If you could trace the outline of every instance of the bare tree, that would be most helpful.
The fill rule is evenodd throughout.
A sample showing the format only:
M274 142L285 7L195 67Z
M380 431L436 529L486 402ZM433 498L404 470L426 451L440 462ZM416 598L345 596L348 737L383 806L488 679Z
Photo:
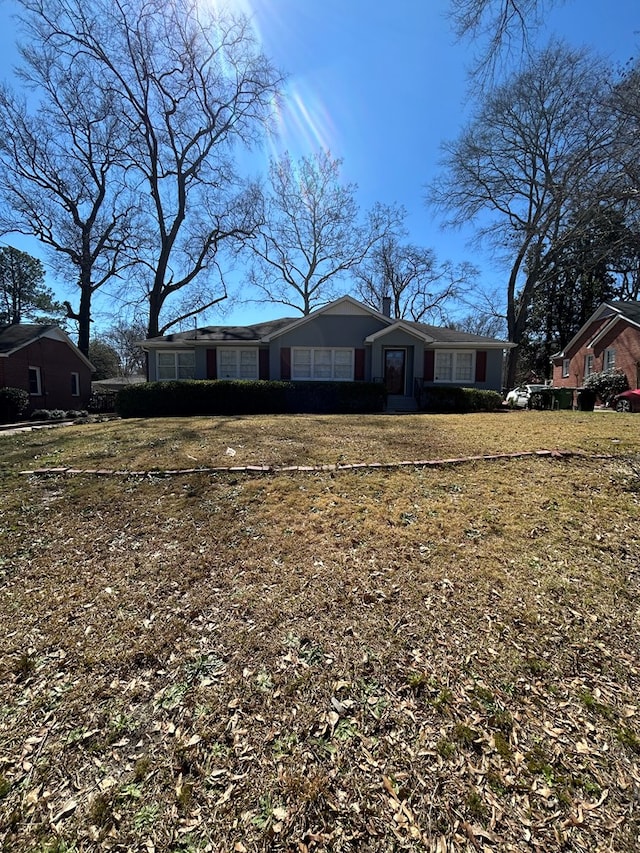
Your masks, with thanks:
M246 18L215 12L215 4L202 4L192 0L92 0L21 0L33 35L71 63L80 59L92 65L100 92L115 99L114 112L123 121L131 141L126 148L128 181L140 180L139 206L149 220L137 257L147 271L142 278L149 305L148 336L163 333L174 324L226 298L224 285L205 293L204 283L215 268L216 253L223 242L248 236L253 227L254 197L241 189L234 172L234 145L253 141L272 112L281 77L257 47ZM170 304L174 296L197 281L199 292L190 306L183 300L180 317L171 313Z
M477 335L497 338L504 334L504 319L497 314L472 312L464 315L457 319L451 320L447 323L447 327Z
M398 210L380 205L374 206L363 222L355 196L357 189L355 184L343 184L340 179L341 160L333 158L329 152L321 151L294 164L287 153L278 161L272 161L269 173L269 185L263 200L262 224L256 238L250 245L256 259L250 275L251 283L268 301L285 305L299 311L304 315L335 297L344 273L356 267L380 241L396 227L402 215Z
M145 352L138 343L145 338L146 328L145 323L135 319L131 321L119 318L108 328L103 333L102 338L118 355L121 372L123 376L129 376L137 374L144 374L146 369L146 361Z
M611 269L619 287L621 299L640 299L640 60L636 59L624 71L612 90L610 102L615 116L616 126L613 164L606 177L610 194L618 198L620 202L620 215L624 224L617 256L618 264Z
M125 250L135 227L130 191L126 183L122 156L127 137L112 93L98 84L90 66L81 55L73 61L42 39L34 38L23 46L18 76L30 91L28 99L19 96L6 86L0 87L0 194L3 203L0 212L0 228L3 233L16 232L36 237L52 251L53 266L64 276L75 275L80 292L78 311L74 311L68 302L68 316L78 321L78 347L87 355L89 345L92 295L130 262Z
M523 57L530 50L532 37L541 22L547 9L564 0L450 0L450 7L449 11L456 35L461 39L470 39L479 44L479 50L473 71L475 78L481 81L491 79L502 58L514 52Z
M390 298L392 316L399 319L409 319L420 322L441 321L445 318L451 301L457 298L460 286L474 276L475 270L468 264L456 266L448 262L439 265L432 249L401 243L397 236L393 235L382 240L372 251L369 256L355 271L358 293L364 302L379 310L385 297Z
M600 195L600 180L609 163L613 129L611 115L599 93L609 72L591 56L555 44L533 59L526 69L485 98L472 122L455 142L445 144L444 173L430 189L430 200L450 215L449 224L458 225L472 221L478 222L478 237L489 239L505 259L509 267L505 301L509 339L517 344L522 340L532 291L552 273L554 261L563 247L573 242L605 202ZM507 382L515 381L517 349L510 350Z

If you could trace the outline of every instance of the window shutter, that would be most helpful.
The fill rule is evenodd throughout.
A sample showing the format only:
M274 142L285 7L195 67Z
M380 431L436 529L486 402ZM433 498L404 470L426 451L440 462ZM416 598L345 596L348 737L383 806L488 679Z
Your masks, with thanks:
M475 382L486 382L487 357L487 351L476 351L476 358Z
M206 354L206 372L207 379L213 380L217 379L217 365L216 348L207 349Z
M361 348L356 348L354 354L354 381L364 381L365 377L365 350Z
M291 378L291 347L282 347L280 351L280 379L283 381L289 381Z
M424 366L423 371L424 377L424 381L432 382L434 379L434 356L435 354L433 350L424 350Z
M259 360L259 380L269 380L269 350L265 349L260 349L258 354Z

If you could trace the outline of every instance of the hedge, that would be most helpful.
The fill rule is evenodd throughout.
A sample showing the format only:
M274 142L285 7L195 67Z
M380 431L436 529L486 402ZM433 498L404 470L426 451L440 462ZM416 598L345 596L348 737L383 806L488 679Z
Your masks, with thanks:
M280 413L357 413L382 411L386 402L382 383L306 382L208 380L182 380L142 383L126 387L118 392L115 403L116 412L123 418L140 417L170 417L200 415L275 414Z
M453 386L427 386L422 389L419 402L419 408L423 411L437 413L446 413L490 412L501 409L502 405L501 395L495 391Z

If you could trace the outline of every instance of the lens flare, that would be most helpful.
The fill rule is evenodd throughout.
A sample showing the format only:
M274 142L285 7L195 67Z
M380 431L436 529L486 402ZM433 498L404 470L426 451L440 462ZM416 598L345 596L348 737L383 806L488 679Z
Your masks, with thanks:
M276 158L286 150L296 157L306 155L319 149L336 151L336 129L331 115L319 93L322 88L322 81L293 75L286 82L281 98L274 105L274 121L267 138L267 155ZM250 22L256 39L275 64L287 71L286 64L279 56L270 54L269 45L287 44L283 36L290 28L274 0L199 0L201 5L205 5L216 14L244 15Z

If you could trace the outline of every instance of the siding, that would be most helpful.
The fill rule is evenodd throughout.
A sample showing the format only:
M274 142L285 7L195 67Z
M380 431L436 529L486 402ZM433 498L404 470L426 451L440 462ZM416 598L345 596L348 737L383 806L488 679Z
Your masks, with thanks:
M384 324L373 316L349 315L328 315L317 317L295 329L274 339L274 343L277 348L286 347L362 347L366 337L384 328Z

